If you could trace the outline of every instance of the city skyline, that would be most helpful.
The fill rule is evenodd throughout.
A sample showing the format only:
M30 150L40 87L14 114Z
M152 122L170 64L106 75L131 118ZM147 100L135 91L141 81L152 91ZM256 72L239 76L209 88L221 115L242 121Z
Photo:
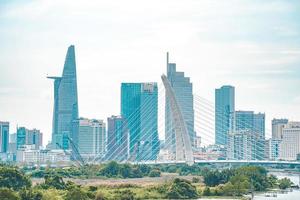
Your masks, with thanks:
M191 16L183 19L179 26L188 29L180 31L169 39L169 31L161 27L167 26L171 30L178 30L171 19L159 12L157 17L163 15L163 21L157 26L146 27L132 35L125 31L125 40L116 33L127 24L131 27L130 31L138 29L132 26L136 23L139 28L141 24L133 18L138 14L151 23L156 23L155 19L147 17L140 13L129 15L128 19L118 20L114 24L117 29L104 32L105 39L109 41L118 40L110 44L99 39L92 42L85 38L89 32L77 32L72 35L59 26L51 25L56 29L63 29L55 34L46 26L43 33L29 37L25 27L27 23L33 20L32 16L41 16L37 21L37 25L32 25L28 30L42 28L42 19L52 23L56 18L52 16L48 17L42 12L30 12L42 9L47 13L56 6L54 2L47 8L36 2L30 2L31 9L24 3L4 3L1 7L0 19L16 22L9 25L0 23L1 31L1 53L0 86L1 90L0 101L1 120L10 121L10 133L15 132L16 125L40 129L45 135L44 145L51 138L52 104L53 100L51 83L45 79L46 75L58 74L61 70L66 47L74 42L78 51L77 56L79 73L78 82L80 109L80 116L99 119L105 119L109 116L119 113L120 92L119 87L121 82L160 81L160 75L165 72L165 51L170 50L173 59L178 63L178 71L184 71L191 79L195 88L194 92L212 101L215 88L228 84L236 86L236 110L253 110L266 113L266 127L271 130L271 118L287 118L292 121L299 119L299 94L295 92L300 82L299 77L299 46L295 39L299 34L299 25L294 21L289 19L290 13L294 13L299 19L299 14L295 13L299 3L279 1L267 6L263 3L248 3L244 6L240 5L246 16L256 14L262 21L258 20L249 28L243 32L240 26L245 26L247 21L239 21L235 24L230 23L233 18L243 15L235 10L231 16L223 10L229 6L221 4L222 9L204 1L204 3L194 3L189 6L184 6L183 11L187 13L191 10ZM222 33L216 33L208 37L218 23L211 20L211 26L201 32L202 18L197 24L197 10L193 6L199 9L202 5L206 8L211 6L219 11L220 17L224 17L224 23L233 27L237 26L237 39L233 39L234 34L227 29ZM56 41L37 43L45 37L54 37ZM81 18L85 20L91 20L97 9L92 9L91 14ZM101 37L101 29L96 29L91 38ZM206 20L214 14L209 11L201 13ZM175 17L179 17L180 12L175 9L168 14ZM125 7L121 13L138 9ZM70 31L75 30L75 24L65 28ZM74 12L79 10L77 2L72 8ZM165 11L168 7L162 3L160 11ZM69 12L73 19L78 19L75 13ZM229 37L228 42L224 42L223 38L224 34ZM143 39L147 39L140 46L137 42ZM110 19L111 13L102 14ZM92 31L91 26L87 23L86 28ZM275 29L275 34L271 34L270 28ZM68 23L68 19L63 18L62 22ZM18 37L11 32L21 33ZM252 37L244 36L247 31ZM98 8L103 5L96 4L94 8ZM92 7L84 5L83 10ZM126 50L130 44L133 50ZM179 8L178 2L172 7ZM232 56L225 53L228 49ZM59 8L56 14L62 14ZM262 29L266 25L266 34ZM109 4L105 6L118 7ZM138 8L144 7L138 3ZM151 5L150 10L156 9ZM259 36L260 32L266 37ZM114 34L109 37L109 32ZM101 22L107 22L104 18Z

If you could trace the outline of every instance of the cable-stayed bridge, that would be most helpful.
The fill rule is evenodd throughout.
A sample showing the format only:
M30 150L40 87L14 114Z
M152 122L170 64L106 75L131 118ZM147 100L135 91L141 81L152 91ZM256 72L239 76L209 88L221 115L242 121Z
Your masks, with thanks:
M105 162L113 160L117 160L123 162L150 164L160 164L183 163L190 165L194 163L213 164L213 163L248 164L293 165L300 165L300 162L296 161L268 160L265 156L265 136L270 137L272 132L268 129L265 130L265 135L260 135L258 130L250 131L246 129L245 138L240 138L241 141L246 140L245 144L234 144L231 150L227 145L224 159L200 159L196 156L198 151L188 132L187 125L184 119L184 115L177 97L167 77L164 75L161 75L162 83L158 85L158 110L153 109L150 99L146 99L145 102L138 107L127 118L127 122L126 126L129 126L137 120L141 109L150 115L144 120L149 120L152 112L158 112L158 122L152 126L141 127L131 130L131 138L128 140L140 140L138 132L148 132L153 129L157 128L159 133L165 133L165 106L167 97L170 105L174 135L165 136L165 147L169 146L168 142L175 141L175 150L163 149L160 151L165 150L169 153L167 157L162 157L158 155L149 156L150 152L145 152L137 159L136 155L139 151L138 146L123 145L128 139L118 138L124 143L118 144L108 140L107 143L115 151L104 154L100 154L88 160L87 163L96 163ZM202 144L214 144L215 140L214 136L215 132L215 114L224 112L215 112L215 104L212 102L194 93L193 100L194 113L190 113L194 118L194 127L197 134L202 140ZM128 155L127 159L119 160L118 158L123 157L124 149L122 149L127 147ZM150 141L153 136L150 134L143 138L144 142ZM228 132L227 135L220 136L226 138L236 133ZM240 123L246 127L251 126L245 121ZM124 127L120 126L115 132L121 131ZM158 140L151 146L160 145ZM179 99L184 101L184 95ZM235 148L236 145L240 145L240 148ZM173 140L167 137L174 137ZM121 137L127 137L125 134Z

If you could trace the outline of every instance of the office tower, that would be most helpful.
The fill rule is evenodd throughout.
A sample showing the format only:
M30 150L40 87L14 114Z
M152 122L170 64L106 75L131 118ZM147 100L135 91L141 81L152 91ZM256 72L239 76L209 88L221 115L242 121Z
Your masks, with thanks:
M68 49L64 65L63 73L61 77L47 77L54 80L54 102L52 136L52 148L59 148L59 146L65 149L69 149L69 142L68 138L73 138L78 136L73 135L72 130L72 121L78 119L78 108L77 85L76 71L75 52L74 47L72 44Z
M0 153L6 153L8 151L9 145L9 122L4 122L0 121Z
M286 125L288 123L288 119L273 119L272 122L272 139L280 139L278 140L282 139L282 130L285 124Z
M280 147L281 140L275 139L269 138L271 139L266 140L265 147L265 158L269 160L277 160L279 159Z
M29 134L26 137L26 145L35 145L35 149L40 149L43 145L43 135L40 130L34 129L30 129L32 130L28 130L27 134Z
M76 128L76 132L78 136L77 141L74 140L74 143L78 149L79 152L83 158L92 158L96 156L98 156L102 157L104 155L106 148L105 150L106 140L106 126L103 120L89 119L84 118L80 118L78 119L73 121L73 126L77 127Z
M229 86L225 85L227 86L223 86L220 88L215 90L215 143L219 145L226 145L227 143L228 133L234 129L235 115L234 116L235 108L235 89L233 86Z
M27 132L28 130L24 127L20 127L18 128L17 129L17 139L16 144L17 142L17 150L21 149L25 144L26 146L26 138Z
M129 131L127 122L125 118L121 116L112 116L107 119L107 124L108 128L107 133L107 152L105 158L106 160L125 161L129 158Z
M263 137L261 138L265 138L265 113L256 113L258 114L254 114L253 119L253 129L257 132Z
M121 115L127 120L130 137L129 138L129 143L130 155L131 159L138 160L155 160L159 151L158 129L157 125L158 115L158 96L157 83L122 83L121 88Z
M264 139L258 135L254 134L253 134L252 130L246 130L248 129L244 130L235 131L234 133L235 134L229 133L228 137L228 141L227 158L231 160L264 160L265 156L264 149L265 151L265 144Z
M264 113L260 113L256 114L252 111L236 111L235 114L236 121L235 124L235 129L236 131L245 130L250 130L253 132L251 133L257 134L263 138L265 138L265 115Z
M289 122L283 127L282 132L282 141L280 144L280 154L279 158L283 160L296 160L298 154L300 154L300 122Z
M190 83L190 78L185 76L184 72L180 72L176 71L176 63L169 63L169 55L167 52L167 77L170 83L175 94L176 99L178 103L184 119L189 135L192 144L194 147L195 141L196 133L194 129L194 117L193 96L193 86L191 82ZM176 145L175 140L175 134L171 110L170 101L167 94L165 96L165 146L170 152L174 154Z
M24 127L19 127L17 130L16 141L16 145L17 149L21 149L22 148L26 145L32 145L32 148L37 150L41 148L42 146L43 135L40 131L40 130L35 129L31 129L31 130Z

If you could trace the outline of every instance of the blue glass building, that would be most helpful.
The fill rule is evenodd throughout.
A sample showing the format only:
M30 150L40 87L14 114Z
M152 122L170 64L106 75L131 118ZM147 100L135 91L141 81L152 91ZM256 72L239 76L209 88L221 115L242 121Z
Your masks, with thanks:
M223 86L220 88L215 90L215 143L219 145L227 145L228 136L229 132L233 129L235 118L234 120L235 104L235 88L232 86Z
M173 89L178 103L180 108L183 115L184 120L187 127L188 131L191 141L192 146L194 146L195 142L194 143L196 134L194 128L194 118L193 95L193 86L191 82L189 77L185 77L184 72L180 72L176 71L176 63L169 63L169 55L167 52L167 77ZM172 113L171 113L169 100L166 94L165 105L165 147L169 150L174 153L175 151L175 136L174 127L172 123Z
M105 157L106 160L110 160L121 161L127 160L129 156L129 131L127 122L125 118L121 116L112 116L107 119L108 128L107 135L107 153Z
M78 108L77 85L76 70L75 53L75 49L72 44L68 49L65 61L64 66L62 77L47 77L53 79L54 79L54 102L52 136L52 148L58 148L57 143L65 149L69 149L69 145L67 137L71 137L75 141L78 136L76 132L72 132L72 121L78 119Z
M122 83L121 88L121 115L127 120L129 132L129 145L130 157L136 160L156 160L159 150L158 129L157 125L158 117L158 92L156 83Z
M9 122L1 122L0 120L0 152L2 153L6 153L8 151L9 139Z
M265 114L263 113L259 113L255 114L254 111L236 111L235 114L236 121L235 124L236 127L235 128L237 131L242 130L250 130L254 133L258 134L260 137L265 138Z
M27 132L28 130L24 127L19 127L17 130L17 139L16 137L17 142L16 140L17 146L17 150L21 149L25 144L26 146L26 138Z

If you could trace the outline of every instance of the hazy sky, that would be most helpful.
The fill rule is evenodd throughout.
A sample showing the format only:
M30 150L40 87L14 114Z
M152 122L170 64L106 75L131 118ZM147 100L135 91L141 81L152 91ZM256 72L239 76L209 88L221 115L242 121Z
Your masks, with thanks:
M153 0L75 1L49 0L29 1L0 0L0 121L11 121L11 133L16 131L16 125L41 129L45 136L45 142L51 138L53 99L53 81L46 79L47 75L61 75L67 47L74 43L76 54L80 116L101 119L120 113L120 82L160 81L160 75L166 72L165 52L170 51L170 60L177 63L178 69L190 77L194 85L194 92L212 102L214 101L214 89L224 84L230 84L236 86L236 109L241 110L253 110L267 113L267 129L271 130L270 121L273 117L286 117L292 120L300 120L300 0L294 0L175 0Z

